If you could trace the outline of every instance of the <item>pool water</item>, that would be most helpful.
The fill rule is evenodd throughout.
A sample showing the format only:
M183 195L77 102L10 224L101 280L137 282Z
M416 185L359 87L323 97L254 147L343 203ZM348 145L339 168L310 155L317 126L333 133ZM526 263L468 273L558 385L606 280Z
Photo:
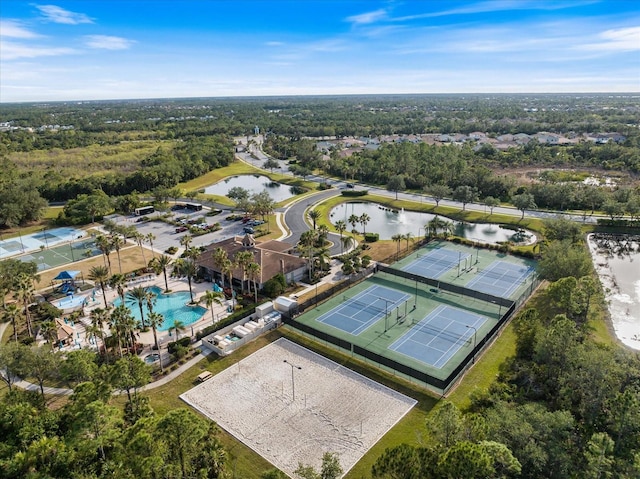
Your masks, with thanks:
M144 362L148 364L152 364L157 361L159 360L159 354L157 353L153 353L148 355L144 358Z
M177 319L187 326L197 321L207 312L206 308L199 306L187 306L186 303L190 301L190 296L189 292L179 292L164 294L161 288L154 286L147 288L157 295L153 311L163 316L164 320L161 326L157 328L160 331L166 331L172 329ZM137 321L141 320L138 304L125 301L125 304L130 310ZM149 311L145 303L143 308L145 319L148 317ZM117 307L122 303L119 297L113 304Z

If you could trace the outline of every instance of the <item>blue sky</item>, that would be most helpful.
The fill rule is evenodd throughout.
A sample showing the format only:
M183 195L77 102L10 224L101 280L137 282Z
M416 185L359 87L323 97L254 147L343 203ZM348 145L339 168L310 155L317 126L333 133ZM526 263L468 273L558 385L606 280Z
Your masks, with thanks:
M368 1L244 0L175 0L171 1L99 0L38 2L17 0L3 0L0 15L0 102L219 96L328 94L511 92L640 92L640 2L595 0Z

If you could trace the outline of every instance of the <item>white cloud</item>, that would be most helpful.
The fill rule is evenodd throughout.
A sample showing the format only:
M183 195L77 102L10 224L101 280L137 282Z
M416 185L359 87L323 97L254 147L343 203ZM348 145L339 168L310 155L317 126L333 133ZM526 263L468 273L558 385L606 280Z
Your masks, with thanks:
M597 36L602 40L598 42L586 44L578 47L580 49L595 51L629 51L640 50L640 26L635 27L612 29L602 32Z
M113 50L122 50L129 49L134 42L134 41L121 37L102 35L90 35L85 37L85 44L91 48Z
M2 60L13 60L21 58L34 58L38 57L63 55L77 53L77 51L71 48L61 47L54 47L32 46L26 45L19 43L4 40L0 40L0 49Z
M0 37L5 37L27 39L40 37L41 36L25 28L21 23L17 21L7 20L0 20Z
M599 2L599 0L576 0L572 2L564 2L536 0L491 0L467 5L467 6L446 10L406 16L393 19L393 21L404 21L425 18L429 18L456 15L495 12L502 11L531 10L556 10L581 6Z
M377 10L352 16L346 18L346 21L355 24L370 24L385 18L387 14L386 9L379 9Z
M55 23L74 25L86 23L93 23L93 20L85 14L73 12L54 5L36 5L36 7L43 15L46 20Z
M284 44L283 42L277 41L270 41L265 43L267 44L265 45L272 47L283 46Z

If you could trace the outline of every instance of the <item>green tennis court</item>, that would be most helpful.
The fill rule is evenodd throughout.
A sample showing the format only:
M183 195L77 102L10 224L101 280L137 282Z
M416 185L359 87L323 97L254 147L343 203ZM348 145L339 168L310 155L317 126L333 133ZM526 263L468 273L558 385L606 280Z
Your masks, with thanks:
M82 240L71 242L58 246L44 249L16 257L19 260L25 262L35 262L38 267L38 271L42 271L60 266L101 254L100 250L96 247L94 238L83 238Z
M300 305L305 309L303 314L285 319L286 323L308 335L349 352L403 377L425 383L430 388L445 392L512 314L518 304L532 292L536 284L533 266L536 262L513 257L492 250L481 250L447 242L434 242L389 267L380 265L376 273L364 281L316 306Z

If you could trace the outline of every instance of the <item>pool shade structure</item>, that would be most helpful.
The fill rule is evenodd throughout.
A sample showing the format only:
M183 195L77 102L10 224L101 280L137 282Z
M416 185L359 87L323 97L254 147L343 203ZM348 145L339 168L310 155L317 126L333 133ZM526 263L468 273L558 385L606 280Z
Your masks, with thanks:
M72 270L66 270L60 272L52 281L52 286L54 286L54 281L60 281L63 283L59 286L62 292L66 293L71 292L75 290L75 280L79 275L82 279L82 275L80 271Z

